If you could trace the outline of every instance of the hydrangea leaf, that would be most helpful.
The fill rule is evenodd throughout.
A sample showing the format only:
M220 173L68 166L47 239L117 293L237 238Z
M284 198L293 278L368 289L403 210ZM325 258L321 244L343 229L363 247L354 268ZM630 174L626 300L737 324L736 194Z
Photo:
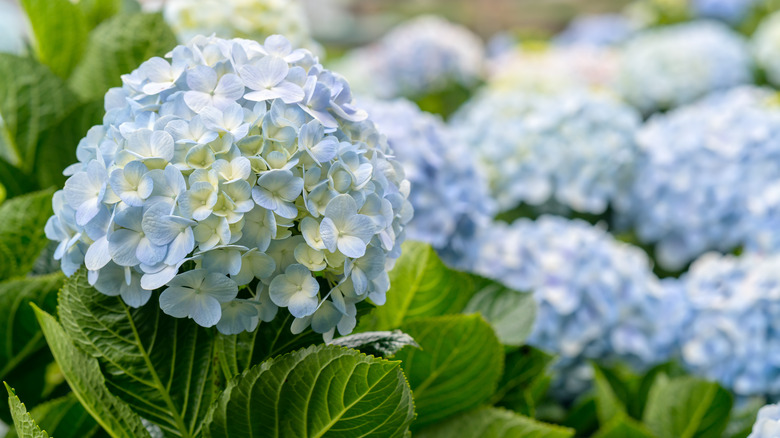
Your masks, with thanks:
M554 359L554 357L538 349L529 346L525 346L519 349L506 353L504 367L504 371L497 390L491 399L498 405L528 416L534 416L535 412L536 396L537 391L546 387L549 377L545 372Z
M617 416L626 416L627 412L626 405L633 395L627 385L619 379L617 375L610 370L594 365L597 415L601 424L606 425Z
M336 346L319 345L300 350L265 362L252 368L230 382L209 414L209 422L204 435L208 438L262 436L293 437L330 435L344 437L373 436L402 437L414 417L414 405L409 387L400 368L400 363L370 357L356 351Z
M355 349L367 354L377 357L392 357L404 347L409 346L419 348L419 346L411 336L398 330L392 330L394 331L370 332L359 333L338 338L332 341L332 344Z
M86 17L79 6L68 0L20 0L29 18L35 40L33 44L38 59L60 77L67 78L83 55L87 40L88 27Z
M81 404L109 435L115 438L152 438L144 427L139 416L134 413L128 406L108 390L104 376L96 359L91 357L75 346L62 327L54 317L33 305L39 323L54 356L71 389Z
M0 242L13 254L15 270L9 272L5 269L0 269L6 275L0 276L0 280L13 276L24 275L32 269L36 260L48 243L44 230L45 225L52 212L51 202L52 196L52 190L47 190L13 198L6 201L0 206Z
M414 435L417 438L439 438L448 437L471 438L513 438L517 437L534 438L569 438L574 436L574 430L559 426L543 423L530 418L518 415L505 409L489 407L482 407L429 427Z
M87 438L93 436L99 429L95 421L79 402L74 393L65 396L37 406L32 409L30 413L40 426L57 438ZM26 438L26 435L18 435L12 428L5 438Z
M454 315L414 320L402 325L401 330L414 338L422 349L401 349L394 358L400 360L414 394L418 416L412 428L417 429L455 414L475 408L488 399L494 392L501 377L504 358L503 349L489 324L478 315Z
M393 270L389 272L391 286L387 294L387 300L385 304L376 308L361 320L359 331L376 331L397 329L403 322L418 318L457 313L463 309L476 289L473 276L447 268L430 245L419 242L404 242L402 249L402 254L397 261Z
M200 433L204 416L215 392L212 360L214 347L213 334L189 320L172 318L163 314L157 303L136 309L129 308L119 297L111 297L98 292L88 284L85 270L81 269L66 281L59 298L59 313L62 326L70 339L92 357L98 359L105 371L107 387L142 417L158 425L163 431L174 436L191 437Z
M41 132L54 124L70 111L77 103L75 96L69 91L64 82L46 67L31 59L8 54L0 54L0 77L4 78L0 88L0 139L0 158L15 166L30 172L34 163L38 139ZM64 2L70 4L67 0L56 0Z
M91 29L103 21L122 11L122 0L80 0L78 3L86 18Z
M617 414L608 422L592 437L597 438L621 438L625 437L640 438L655 438L655 436L641 423L623 414Z
M13 389L5 382L5 386L9 396L9 404L11 407L11 411L15 428L19 436L26 438L49 438L48 434L38 426L33 418L27 410L25 406L16 395Z
M480 313L493 327L500 341L506 345L521 346L531 333L536 313L536 304L531 293L522 293L506 287L499 283L485 278L475 277L476 288L477 292L466 306L464 313Z
M753 397L746 400L739 406L735 407L729 419L729 423L723 435L726 438L745 438L750 435L757 418L758 412L765 405L766 401L763 397Z
M718 384L688 376L669 378L662 374L657 377L648 397L647 405L643 417L643 421L656 436L671 436L683 438L711 438L720 437L727 425L729 415L732 405L732 395Z
M4 134L4 128L0 120L0 183L5 187L7 199L24 194L36 189L36 185L34 179L9 163L3 157L3 151L8 150L7 145L2 138Z
M144 61L154 56L162 56L176 45L176 39L160 14L119 14L103 22L90 33L89 43L84 58L74 71L69 81L71 88L84 100L100 99L110 87L122 86L121 75L128 73L137 67Z

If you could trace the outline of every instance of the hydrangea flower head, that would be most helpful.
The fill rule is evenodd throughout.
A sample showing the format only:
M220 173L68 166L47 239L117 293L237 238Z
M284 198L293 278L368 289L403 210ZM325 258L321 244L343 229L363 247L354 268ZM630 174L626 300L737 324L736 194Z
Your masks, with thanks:
M765 405L758 411L758 415L756 421L753 426L751 433L747 438L772 438L780 436L780 404Z
M739 24L750 14L751 10L761 0L691 0L690 8L693 16L700 17L717 19L732 24Z
M626 16L618 14L599 14L582 16L575 19L568 25L566 29L554 38L555 43L566 46L571 45L606 46L616 45L622 43L636 31L636 25Z
M752 82L752 63L747 42L740 36L722 24L709 21L699 21L690 23L645 30L623 45L619 77L619 90L626 100L647 114L661 109L670 109L697 99L710 92Z
M402 163L412 187L410 199L416 213L407 227L408 238L430 243L449 265L466 266L471 262L467 258L474 253L473 249L477 229L488 221L494 212L493 203L488 193L486 180L476 165L474 151L458 136L436 116L423 112L413 103L403 99L388 101L360 99L359 103L368 111L370 117L387 137L396 159Z
M771 206L778 206L777 196L767 191L780 179L780 170L774 164L780 160L780 110L772 102L773 92L753 87L744 87L713 96L696 103L653 118L643 127L637 138L642 152L638 161L635 183L628 200L620 203L619 209L628 222L633 223L639 239L649 243L656 242L657 261L667 269L677 270L697 256L709 250L728 251L739 245L748 245L757 250L767 245L757 233L763 229L770 230L780 228L780 210Z
M309 51L293 48L284 37L269 36L263 45L250 40L197 37L189 44L176 47L165 59L154 57L123 78L123 86L106 93L104 125L94 126L77 147L78 162L65 170L69 176L64 189L53 196L54 212L46 227L47 237L60 242L55 254L67 276L86 264L89 282L106 295L119 295L130 307L145 305L155 289L164 289L158 301L164 312L230 334L253 329L260 319L270 321L282 306L295 316L295 331L310 326L330 338L337 326L342 334L353 330L356 304L368 297L381 304L389 287L386 269L399 254L405 223L410 221L409 184L399 163L389 158L389 148L363 110L354 107L349 86L343 78L323 68Z
M525 93L493 91L480 95L457 113L452 122L459 135L474 149L489 178L490 191L501 210L509 210L523 203L538 205L553 201L578 211L598 214L604 212L609 204L630 181L636 152L634 137L640 123L640 116L633 108L598 94L584 92L553 96Z
M751 41L754 57L758 65L764 72L769 82L776 86L780 86L780 11L766 17L761 23L754 34Z

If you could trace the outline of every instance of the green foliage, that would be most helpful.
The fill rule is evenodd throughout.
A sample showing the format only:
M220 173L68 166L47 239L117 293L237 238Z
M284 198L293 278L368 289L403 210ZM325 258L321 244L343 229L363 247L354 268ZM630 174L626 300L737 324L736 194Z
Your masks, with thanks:
M121 0L79 0L78 5L83 12L90 28L93 28L103 21L115 15L121 11L123 6Z
M5 386L9 396L9 405L10 405L15 429L19 436L25 438L49 438L49 435L38 426L33 418L27 410L25 406L16 395L11 387L6 382Z
M391 331L358 333L339 338L332 341L333 344L358 350L366 354L372 355L376 357L392 357L405 346L410 346L418 348L420 347L411 336L398 330Z
M491 328L479 315L452 315L411 321L402 325L401 330L414 338L422 349L403 349L396 354L395 358L403 362L403 368L413 392L418 416L412 428L420 428L460 412L475 408L490 398L494 392L501 376L503 361L503 349Z
M757 419L758 411L766 404L766 400L761 397L753 397L742 403L741 402L739 407L735 408L731 415L729 422L723 435L726 438L748 438Z
M121 14L104 21L90 34L89 41L84 58L74 71L69 81L71 88L84 100L101 99L109 88L121 85L121 75L129 73L144 61L155 56L162 56L176 46L176 40L174 34L166 24L160 14Z
M0 280L4 280L14 276L24 275L31 270L36 260L48 243L44 230L45 225L52 212L51 200L53 191L48 190L10 199L0 205L0 241L7 253L0 252L0 259L12 258L8 262L13 266L13 270L0 268Z
M209 422L205 431L206 438L264 436L289 437L320 436L356 437L369 436L402 437L414 417L414 407L409 389L398 363L374 358L346 348L320 345L297 351L255 366L230 382L209 414Z
M42 428L50 433L57 438L86 438L94 436L100 429L94 420L79 402L72 393L68 395L37 406L30 413L32 416ZM17 438L18 436L12 428L5 438Z
M38 59L60 77L67 78L83 55L88 33L87 19L80 7L69 0L20 0L29 17L35 41L33 45Z
M544 392L549 381L545 372L547 368L553 360L552 356L528 345L519 349L508 352L505 357L504 371L495 394L491 399L498 405L511 409L524 415L535 416L535 407L540 397L540 392Z
M594 438L624 438L628 437L633 438L655 438L646 428L646 427L637 421L623 414L618 414L605 424L605 425L598 433L594 435Z
M452 437L469 438L569 438L574 436L574 431L568 428L541 423L530 418L521 416L506 410L499 408L483 407L432 426L425 429L418 434L414 434L414 438L448 438Z
M385 304L376 308L361 320L358 331L381 331L399 328L403 322L418 318L457 313L461 312L476 290L475 278L467 274L449 269L444 265L430 245L418 242L404 242L402 254L389 274L391 287L387 294L387 300Z
M492 325L501 343L505 345L516 346L521 346L531 333L536 313L536 305L531 293L522 293L506 287L499 283L491 280L479 277L474 277L475 288L478 292L473 296L465 308L464 313L471 313L478 312Z

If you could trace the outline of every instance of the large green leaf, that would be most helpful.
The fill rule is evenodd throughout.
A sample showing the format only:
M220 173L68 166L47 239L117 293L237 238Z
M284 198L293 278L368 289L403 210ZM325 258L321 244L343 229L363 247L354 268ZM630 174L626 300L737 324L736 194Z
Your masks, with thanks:
M463 312L468 313L478 312L492 325L500 341L506 345L521 346L531 333L536 313L536 305L532 294L519 292L506 287L495 281L483 278L475 277L476 288L477 292L470 300Z
M401 330L414 338L422 349L403 349L394 356L403 362L403 368L413 392L418 417L413 426L419 428L457 413L472 409L484 402L492 395L501 376L504 357L502 347L489 324L478 315L454 315L413 320L401 326Z
M32 416L41 427L53 436L57 438L87 438L93 436L99 430L99 426L79 402L77 398L72 393L65 396L37 406L30 413ZM19 437L13 429L4 438L15 438Z
M402 437L414 417L414 407L410 391L398 362L377 359L343 347L319 345L291 353L256 366L231 381L209 414L210 421L205 431L206 437L268 437L293 438L330 436L337 437Z
M121 86L121 75L129 73L136 68L144 61L155 56L162 56L176 46L176 38L160 14L119 14L101 23L90 35L88 47L83 59L74 71L69 81L71 88L84 100L101 99L110 87Z
M419 348L419 346L411 336L398 330L393 331L373 332L368 332L358 333L338 338L332 341L332 344L355 349L367 354L377 357L391 357L404 347L409 346Z
M430 245L418 242L404 242L402 256L397 261L393 270L389 272L391 286L387 294L387 300L385 304L376 308L372 312L361 319L359 331L379 331L397 329L403 322L422 317L437 316L461 312L476 289L475 278L467 274L449 269L443 263Z
M535 400L537 385L545 383L546 369L553 360L553 356L530 346L525 346L516 350L508 352L505 357L504 371L496 392L492 397L492 401L500 406L508 408L524 415L535 416Z
M39 323L49 346L59 366L74 394L81 404L109 435L115 438L152 438L144 427L139 416L134 413L128 406L109 391L97 360L91 357L76 347L55 318L33 305Z
M483 407L434 425L414 434L414 438L550 438L569 438L574 436L574 431L568 428L542 423L530 418L521 416L505 409L488 407Z
M0 121L0 182L4 187L7 193L7 198L15 197L36 190L38 186L32 177L24 173L19 169L13 166L4 159L4 152L9 150L10 146L5 146L1 136L6 132L1 119Z
M174 318L163 314L154 295L150 302L138 309L133 309L125 305L121 298L107 296L95 290L87 283L86 272L83 268L66 281L59 298L59 313L62 326L74 343L90 355L98 359L103 367L108 388L144 418L153 422L169 434L185 437L197 436L200 432L205 415L214 397L213 334L188 319Z
M28 172L32 172L35 159L38 139L41 132L53 125L67 114L78 104L76 96L68 90L64 82L46 67L31 59L8 54L0 54L0 77L4 78L0 84L0 117L3 121L0 125L0 146L0 158ZM56 0L67 3L69 0ZM44 2L49 0L36 0Z
M78 4L85 16L90 29L94 27L103 21L119 13L123 9L122 0L79 0Z
M38 59L60 77L67 78L84 53L88 30L86 17L79 6L68 0L21 0L21 3L26 11L29 18L35 40L33 44Z
M18 435L24 438L49 438L48 434L38 426L33 418L27 410L25 406L16 395L11 387L6 382L5 386L9 396L9 405L11 409L12 416L15 429Z
M643 421L652 432L659 437L695 438L719 438L728 424L729 413L732 406L732 397L730 393L715 383L709 382L688 376L673 378L668 378L664 375L658 375L650 392L644 414Z
M596 438L656 438L644 425L620 412L608 422L592 437Z
M21 276L27 274L32 268L38 257L49 242L45 235L44 228L47 221L52 214L52 208L51 201L53 192L48 190L10 199L0 205L0 243L9 250L13 258L14 272L7 272L3 269L4 276L0 277L0 281L13 276Z
M627 416L627 411L626 404L632 397L632 392L629 388L626 383L622 382L616 374L611 370L594 365L597 414L601 425L605 425L617 416Z

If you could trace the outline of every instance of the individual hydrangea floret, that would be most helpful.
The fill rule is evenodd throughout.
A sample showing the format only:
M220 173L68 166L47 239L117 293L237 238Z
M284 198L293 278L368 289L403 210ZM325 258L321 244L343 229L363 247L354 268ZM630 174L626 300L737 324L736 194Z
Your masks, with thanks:
M752 82L752 64L748 45L744 38L724 25L709 21L699 21L673 26L645 30L623 45L619 77L619 90L626 100L645 113L672 108L688 103L713 91L725 89Z
M709 253L697 259L683 278L685 294L692 312L690 323L685 325L681 332L681 357L684 365L693 374L716 381L740 396L760 395L776 399L780 394L780 310L780 259L776 256L763 258L758 256L746 255L739 257Z
M633 108L601 95L593 93L574 93L557 96L492 91L484 93L460 110L453 119L452 124L459 136L475 151L489 181L490 191L501 210L509 210L523 203L538 205L553 201L578 211L597 214L605 212L608 205L631 180L636 152L634 137L641 120L639 115Z
M630 37L636 30L637 25L630 19L626 16L618 14L602 14L598 15L591 15L581 16L573 20L564 31L557 35L554 39L556 44L567 46L569 45L608 46L620 44Z
M344 335L354 328L357 303L369 297L380 305L389 287L387 269L399 255L405 225L410 219L409 184L399 163L392 159L386 140L353 104L349 86L343 78L323 68L309 51L293 48L286 39L276 34L261 44L250 40L197 37L189 44L176 47L165 59L153 58L122 79L124 85L106 93L104 124L91 128L76 150L79 162L67 168L68 181L53 197L54 214L45 227L48 238L60 242L54 255L68 276L85 264L90 284L107 295L119 295L131 307L143 306L157 289L163 289L158 302L164 312L229 334L254 329L260 320L271 321L281 306L295 316L294 330L301 331L309 325L329 339L337 328Z
M776 86L780 86L780 11L770 15L763 20L754 34L751 41L753 53L757 64L764 72L768 81Z
M348 77L356 91L381 98L406 97L415 97L441 91L455 85L471 88L477 84L482 77L485 54L483 44L479 37L463 26L457 25L435 16L421 16L401 24L389 32L374 44L354 50L341 61L338 69Z
M746 438L775 438L780 436L780 404L770 404L762 407L758 412L757 418L753 426L751 434Z
M488 221L494 212L493 203L488 193L486 180L476 165L474 151L436 116L421 111L415 104L403 99L383 101L359 98L360 105L366 109L380 131L385 134L397 160L402 163L412 188L410 197L415 213L413 220L407 225L407 234L410 239L429 242L449 265L466 266L471 262L467 258L474 253L473 248L477 229Z
M637 136L641 154L638 160L635 182L627 201L618 203L623 221L633 225L638 236L643 242L656 243L657 261L667 269L677 270L697 256L709 250L728 251L745 244L755 251L776 249L780 225L780 197L770 191L780 180L780 169L775 165L780 159L780 109L772 102L773 92L753 87L743 87L715 96L651 119Z
M605 231L580 220L569 220L556 216L542 216L537 220L520 219L509 225L496 223L484 231L475 269L477 273L493 278L515 289L533 292L538 308L534 328L528 343L561 356L555 367L562 372L555 389L562 397L570 397L582 392L589 383L588 360L623 360L641 369L669 359L675 350L678 331L686 316L681 294L661 283L652 273L649 260L642 250L616 241Z

